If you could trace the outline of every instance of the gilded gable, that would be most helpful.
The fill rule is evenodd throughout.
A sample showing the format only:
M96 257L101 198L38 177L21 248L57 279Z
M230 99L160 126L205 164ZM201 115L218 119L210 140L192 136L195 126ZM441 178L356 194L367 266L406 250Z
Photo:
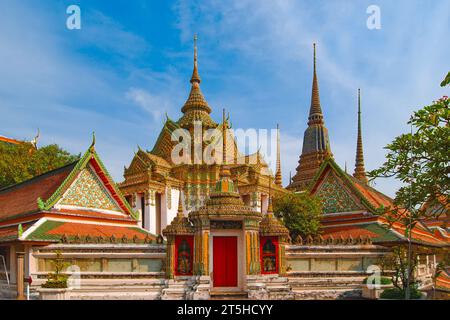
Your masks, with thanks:
M323 203L323 212L328 214L329 213L334 213L349 212L361 210L365 208L360 204L359 204L349 191L347 187L345 187L341 180L339 180L333 172L329 172L322 183L320 185L315 195L321 198Z
M58 205L66 205L94 209L99 209L122 212L121 208L119 207L106 188L103 183L90 166L88 166L81 171L76 179L65 193L63 197L59 202Z

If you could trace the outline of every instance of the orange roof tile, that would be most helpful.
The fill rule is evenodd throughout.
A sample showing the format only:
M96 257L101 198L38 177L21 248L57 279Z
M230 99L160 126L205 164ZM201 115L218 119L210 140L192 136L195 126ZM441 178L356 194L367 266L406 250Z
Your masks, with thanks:
M58 188L67 177L76 165L76 163L71 164L66 166L46 173L42 175L16 185L0 190L0 220L11 218L16 215L38 211L39 211L38 203L37 202L38 198L45 199L49 198Z

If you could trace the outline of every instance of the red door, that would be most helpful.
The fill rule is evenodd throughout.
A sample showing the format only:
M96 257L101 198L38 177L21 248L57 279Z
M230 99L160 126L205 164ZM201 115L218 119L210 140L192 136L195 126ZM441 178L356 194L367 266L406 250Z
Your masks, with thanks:
M238 269L237 244L237 237L213 237L213 279L214 287L238 287L238 277L237 273Z

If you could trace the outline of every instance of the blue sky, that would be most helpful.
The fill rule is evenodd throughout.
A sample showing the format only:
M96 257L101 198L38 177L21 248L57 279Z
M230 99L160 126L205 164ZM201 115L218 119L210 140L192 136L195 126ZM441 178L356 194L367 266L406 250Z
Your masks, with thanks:
M189 91L189 80L192 69L192 38L194 33L199 33L199 60L203 91L213 110L213 117L219 121L222 108L229 110L234 127L273 129L280 122L282 143L282 165L286 184L290 170L294 173L301 149L310 101L312 74L312 42L318 42L318 71L322 105L335 159L343 168L345 161L353 171L356 143L356 88L362 88L364 142L367 170L374 169L383 163L385 152L382 148L399 134L408 130L406 123L411 112L448 93L438 85L450 68L450 1L399 0L395 1L251 1L247 0L211 1L124 1L76 0L64 1L0 0L0 134L20 139L30 139L41 128L41 144L57 143L74 153L84 152L89 145L92 131L96 131L98 151L116 180L121 182L124 165L128 165L138 145L151 149L163 124L165 113L176 120ZM82 30L66 29L66 8L73 3L81 7ZM381 8L381 30L368 30L366 8L373 3ZM392 196L400 184L391 180L378 180L375 187Z

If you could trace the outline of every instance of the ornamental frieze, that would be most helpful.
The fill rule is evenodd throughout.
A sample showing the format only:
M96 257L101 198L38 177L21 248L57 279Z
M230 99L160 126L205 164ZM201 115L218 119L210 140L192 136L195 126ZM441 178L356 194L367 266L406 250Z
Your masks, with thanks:
M236 221L218 220L211 220L210 225L211 229L236 230L242 230L243 225L242 221Z

